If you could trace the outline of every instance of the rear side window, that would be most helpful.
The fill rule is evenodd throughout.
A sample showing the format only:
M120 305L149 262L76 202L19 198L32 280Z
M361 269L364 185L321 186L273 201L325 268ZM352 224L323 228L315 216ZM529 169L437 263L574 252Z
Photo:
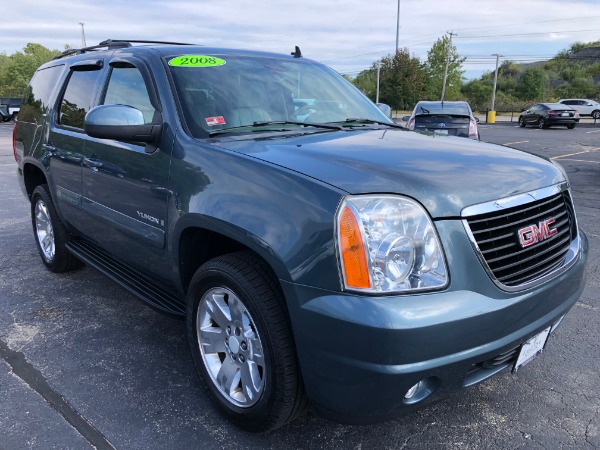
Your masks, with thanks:
M92 104L95 86L101 71L97 70L90 70L86 71L72 71L60 105L59 116L59 122L61 125L83 129L84 119Z
M104 104L121 104L135 107L143 113L145 123L152 123L153 116L155 110L151 103L149 94L141 72L135 66L117 66L112 69L108 86L105 95Z
M50 102L52 93L59 79L64 68L64 65L58 65L46 69L38 70L34 75L25 93L19 114L19 121L34 122L40 122L43 114L46 114L51 107Z

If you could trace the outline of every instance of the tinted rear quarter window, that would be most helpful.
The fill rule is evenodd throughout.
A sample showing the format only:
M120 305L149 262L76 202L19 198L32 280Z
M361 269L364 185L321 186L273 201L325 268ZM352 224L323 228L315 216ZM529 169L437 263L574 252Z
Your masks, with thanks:
M65 66L63 65L58 65L49 68L38 70L34 75L26 91L19 114L19 121L32 122L40 122L44 114L46 114L51 107L49 104L53 92Z

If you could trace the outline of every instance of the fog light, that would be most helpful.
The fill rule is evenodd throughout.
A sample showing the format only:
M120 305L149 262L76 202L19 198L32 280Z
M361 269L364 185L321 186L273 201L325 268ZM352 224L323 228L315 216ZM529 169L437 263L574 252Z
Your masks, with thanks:
M441 380L436 377L429 377L423 379L411 387L406 393L403 400L404 404L411 405L419 403L423 401L432 395L441 385Z
M420 387L422 383L422 381L419 381L419 382L410 388L405 395L404 398L408 400L410 399L416 394Z

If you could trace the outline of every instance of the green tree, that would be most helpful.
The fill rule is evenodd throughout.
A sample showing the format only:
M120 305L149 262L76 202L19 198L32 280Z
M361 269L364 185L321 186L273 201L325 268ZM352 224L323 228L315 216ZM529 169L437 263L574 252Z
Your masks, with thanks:
M59 50L50 50L40 44L34 43L28 43L22 52L16 52L8 57L9 61L8 63L2 58L0 58L0 96L18 96L22 95L35 71L39 66L61 53Z
M353 81L352 79L353 84L362 92L369 98L374 102L376 98L376 90L377 76L376 63L371 68L361 71Z
M520 79L516 90L519 98L524 100L540 101L545 99L549 92L549 79L547 74L542 69L536 68L529 68L524 71Z
M436 41L428 52L426 67L429 78L427 92L429 99L433 100L441 98L442 89L447 56L449 48L448 69L445 94L445 100L457 100L461 98L461 88L463 80L463 74L462 65L466 58L461 58L455 46L451 45L449 37L446 35Z
M399 49L393 56L389 55L380 61L381 66L380 77L380 101L389 105L394 109L401 109L405 110L412 109L418 101L426 98L427 94L426 90L427 84L427 73L424 66L417 57L411 57L408 49Z
M462 86L461 92L471 106L473 110L484 110L490 107L493 87L493 80L482 78L478 80L472 80Z
M394 109L410 109L420 100L426 98L427 73L421 61L416 57L411 57L408 49L399 49L395 55L389 55L376 62L368 69L361 72L353 81L356 87L368 96L372 101L376 101L377 83L377 65L380 64L380 92L379 101L388 104Z

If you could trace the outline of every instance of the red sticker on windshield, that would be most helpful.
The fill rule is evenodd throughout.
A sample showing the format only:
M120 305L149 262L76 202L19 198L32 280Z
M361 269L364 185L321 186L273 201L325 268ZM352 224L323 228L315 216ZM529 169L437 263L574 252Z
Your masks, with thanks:
M217 116L215 117L211 117L205 118L207 125L210 126L221 125L226 124L225 120L223 116Z

